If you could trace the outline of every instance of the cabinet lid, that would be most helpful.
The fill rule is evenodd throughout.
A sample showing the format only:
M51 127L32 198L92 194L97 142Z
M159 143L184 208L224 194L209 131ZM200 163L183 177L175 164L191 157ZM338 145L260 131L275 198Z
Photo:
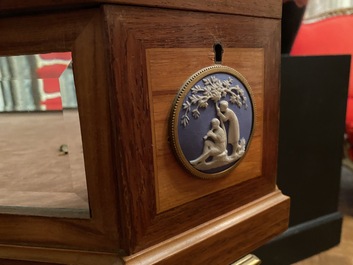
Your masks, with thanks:
M190 10L231 14L237 14L249 16L274 18L281 19L282 1L276 0L260 1L262 0L177 0L179 1L171 0L109 0L63 0L59 1L49 0L31 0L27 1L19 0L2 0L0 3L0 14L6 15L13 14L43 11L54 9L88 7L97 6L101 4L113 4L130 5L152 7L168 8L173 9Z

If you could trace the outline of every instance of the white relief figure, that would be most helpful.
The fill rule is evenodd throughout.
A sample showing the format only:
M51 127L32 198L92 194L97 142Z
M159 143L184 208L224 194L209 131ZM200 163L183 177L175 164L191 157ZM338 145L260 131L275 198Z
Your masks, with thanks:
M196 167L203 167L209 164L207 161L211 156L212 158L211 163L217 160L226 158L227 154L227 138L226 133L222 127L220 127L220 122L217 118L213 118L211 122L212 127L203 138L205 142L204 141L204 146L202 154L198 158L189 162Z
M224 125L227 121L229 124L227 136L227 143L231 145L232 145L232 152L229 156L234 156L241 147L239 144L240 136L239 122L237 117L235 113L229 108L228 107L228 102L224 100L223 99L220 103L220 107L216 106L217 110L217 114L221 121L222 127L225 131L225 127Z
M207 135L203 139L205 140L202 154L197 158L189 162L198 170L208 170L224 166L236 161L238 159L245 153L245 148L246 142L244 138L240 139L240 131L238 119L236 115L228 106L228 102L223 99L220 103L220 108L216 103L217 114L220 119L213 118L211 122L212 126L211 130L207 132ZM229 143L232 147L232 152L228 155L227 146ZM228 123L228 130L226 130L225 123Z
M215 75L207 76L199 81L190 89L183 102L180 117L180 127L186 129L191 121L190 118L199 119L204 110L213 105L215 108L216 117L211 120L212 128L207 134L207 137L204 137L202 152L196 159L192 157L189 163L196 169L203 171L211 170L228 166L234 164L238 159L244 155L246 146L246 139L240 137L240 127L238 118L234 111L228 105L233 104L238 108L247 110L248 106L248 100L246 92L242 86L231 76L226 77L222 75ZM209 104L212 100L214 104ZM228 100L224 100L227 96Z

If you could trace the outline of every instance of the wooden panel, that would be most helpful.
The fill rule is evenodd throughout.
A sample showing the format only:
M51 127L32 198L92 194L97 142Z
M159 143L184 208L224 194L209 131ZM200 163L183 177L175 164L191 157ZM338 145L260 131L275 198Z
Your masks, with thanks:
M257 48L252 49L230 48L225 50L223 57L223 64L232 67L244 75L251 87L256 107L255 118L255 126L250 146L245 158L228 177L207 181L190 176L180 165L174 157L168 141L168 126L169 112L176 94L188 77L204 67L214 64L212 50L207 48L199 49L193 48L173 49L164 48L160 49L147 49L147 70L149 78L149 87L151 94L152 125L154 141L156 189L157 203L157 212L164 211L214 192L262 175L262 139L263 123L264 69L264 56L263 49Z
M119 248L117 225L118 219L116 207L117 203L116 186L114 178L114 167L112 163L111 132L108 88L107 67L100 14L98 10L87 10L79 11L0 19L0 55L11 55L52 52L57 51L72 51L73 55L75 84L77 93L83 145L87 181L91 214L91 219L83 220L64 218L53 218L7 215L0 214L0 242L4 244L11 244L81 249L113 252Z
M0 28L2 37L0 43L0 55L3 56L24 54L45 53L51 51L68 51L72 49L73 42L92 19L94 12L93 10L87 10L84 12L72 12L53 14L48 14L40 16L36 16L5 18L0 19Z
M20 246L0 245L0 256L5 259L13 260L15 261L10 261L15 265L24 265L28 264L33 265L49 265L53 264L62 265L122 265L123 263L121 258L119 258L118 254L111 254L96 252L89 252L69 250L60 249L52 248L37 248L25 246ZM4 265L8 265L5 263L0 263L0 264ZM9 265L13 265L10 262Z
M0 259L0 264L5 265L64 265L62 264L46 263L38 262L28 261L12 260L4 259Z
M278 191L272 193L239 209L237 209L168 240L131 256L124 258L127 265L150 264L172 265L177 264L192 264L196 265L209 264L229 264L235 261L270 239L273 235L282 232L284 228L287 224L289 211L289 200Z
M108 29L109 46L115 94L111 101L115 115L112 120L116 131L115 147L116 153L116 162L119 179L121 208L122 248L131 254L160 242L260 198L274 191L275 185L277 153L278 105L279 28L279 21L271 19L201 13L197 12L127 7L106 6L104 10ZM147 58L146 51L150 49L207 49L210 53L215 42L221 42L225 50L244 48L263 52L263 92L263 141L262 150L255 150L263 156L260 175L235 185L224 186L211 193L206 192L199 198L169 209L171 204L162 207L169 210L157 213L156 179L154 163L153 131L164 130L153 126L150 99L153 95L148 86L150 79L147 73ZM209 64L209 54L206 60L198 65L190 66L190 72L185 78L195 70ZM174 98L176 89L163 91L166 102ZM185 58L185 65L192 64L192 60ZM220 180L213 185L218 186L224 180ZM255 83L260 83L261 78L257 77ZM234 62L224 62L236 66Z
M169 0L148 0L150 1L142 0L69 0L55 1L41 0L33 1L11 0L2 0L0 3L0 14L5 12L5 14L35 10L46 10L50 8L67 8L69 7L74 8L80 6L90 6L104 3L136 5L140 6L161 7L179 9L213 12L235 14L241 14L253 16L280 18L281 16L281 7L282 2L275 0L264 1L258 0L235 0L231 1L221 0L223 1L215 0L181 0L177 1Z

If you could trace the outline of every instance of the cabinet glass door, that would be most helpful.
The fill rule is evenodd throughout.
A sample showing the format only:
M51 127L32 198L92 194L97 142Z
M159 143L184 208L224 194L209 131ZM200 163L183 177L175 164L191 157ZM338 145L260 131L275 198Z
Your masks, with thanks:
M81 218L89 218L88 200L79 117L72 66L71 52L53 53L0 57L0 213Z

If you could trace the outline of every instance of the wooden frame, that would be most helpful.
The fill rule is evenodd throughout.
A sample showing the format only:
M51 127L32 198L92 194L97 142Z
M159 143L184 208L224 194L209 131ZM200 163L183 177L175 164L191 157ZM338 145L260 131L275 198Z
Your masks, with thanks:
M146 49L147 70L149 83L152 124L155 168L157 214L218 191L220 191L248 180L262 175L263 137L262 133L263 129L264 66L264 48L229 48L225 49L223 62L225 66L230 66L238 70L251 79L254 109L254 122L252 138L248 150L237 167L225 176L213 181L202 181L190 177L175 159L175 156L171 152L170 135L168 139L166 124L170 117L169 110L176 95L165 91L176 91L189 75L198 69L213 63L210 48L158 48ZM190 58L186 64L184 58Z
M174 236L271 193L277 188L275 184L277 153L279 78L278 74L279 60L274 58L279 58L279 33L280 21L271 19L221 15L208 13L119 6L104 6L105 20L107 24L113 82L116 91L112 103L116 132L115 150L117 150L116 161L121 189L120 200L125 202L121 206L121 245L129 254L134 253ZM150 77L147 64L148 49L169 48L187 49L192 48L212 48L215 42L221 42L225 49L236 48L259 48L264 50L264 92L263 127L262 131L264 144L262 150L261 174L235 185L231 185L159 212L157 208L158 202L157 194L158 180L156 183L156 162L154 144L154 126L151 101L154 96L149 87ZM179 87L158 93L174 98ZM218 181L206 185L219 185ZM200 64L198 70L205 66Z
M79 264L87 265L116 263L139 264L143 261L152 264L175 264L196 257L195 265L215 260L228 264L246 254L286 228L288 217L289 200L276 189L277 141L278 137L279 63L280 18L279 3L273 11L271 1L264 3L254 0L247 2L239 0L218 6L217 0L179 2L154 0L145 5L143 1L117 0L97 1L67 0L56 2L38 1L34 4L16 1L6 3L0 13L8 15L15 9L21 13L58 8L62 11L14 17L8 16L0 19L0 55L13 55L59 51L72 51L82 135L91 218L87 220L6 215L0 213L0 254L2 258L71 264L80 259ZM246 73L246 77L254 91L257 108L256 119L257 123L250 149L242 162L230 177L208 180L197 179L175 166L171 151L167 146L167 113L182 83L193 73L213 63L213 46L220 42L225 50L224 64ZM171 161L173 165L167 174L161 173L159 163L162 159ZM168 86L158 89L159 74L169 77ZM88 6L98 7L71 11L61 9ZM257 239L244 241L244 233ZM175 174L177 182L171 183L171 173ZM176 60L178 67L171 67ZM169 191L171 196L165 204Z
M114 167L112 162L113 152L111 145L112 140L109 103L109 98L106 55L104 45L104 36L102 29L100 9L87 9L78 11L70 11L61 13L55 12L33 16L5 17L0 19L0 56L53 52L72 51L73 55L75 80L78 100L83 144L88 191L91 214L91 219L80 219L37 217L0 214L0 243L8 245L26 245L50 248L83 249L92 251L117 252L119 246L117 226L118 222L117 203L117 189L114 175Z
M170 0L152 0L148 1L142 0L68 0L56 1L38 0L33 2L18 0L4 0L0 2L0 13L10 13L31 12L40 10L43 11L54 8L58 9L80 7L88 7L97 6L103 4L110 4L139 6L160 7L172 9L179 9L201 11L221 13L232 14L241 14L245 15L263 17L280 19L282 11L279 3L274 0L270 1L249 0L245 1L241 0L225 1L221 3L217 0L193 0L195 1L183 0L176 1Z

